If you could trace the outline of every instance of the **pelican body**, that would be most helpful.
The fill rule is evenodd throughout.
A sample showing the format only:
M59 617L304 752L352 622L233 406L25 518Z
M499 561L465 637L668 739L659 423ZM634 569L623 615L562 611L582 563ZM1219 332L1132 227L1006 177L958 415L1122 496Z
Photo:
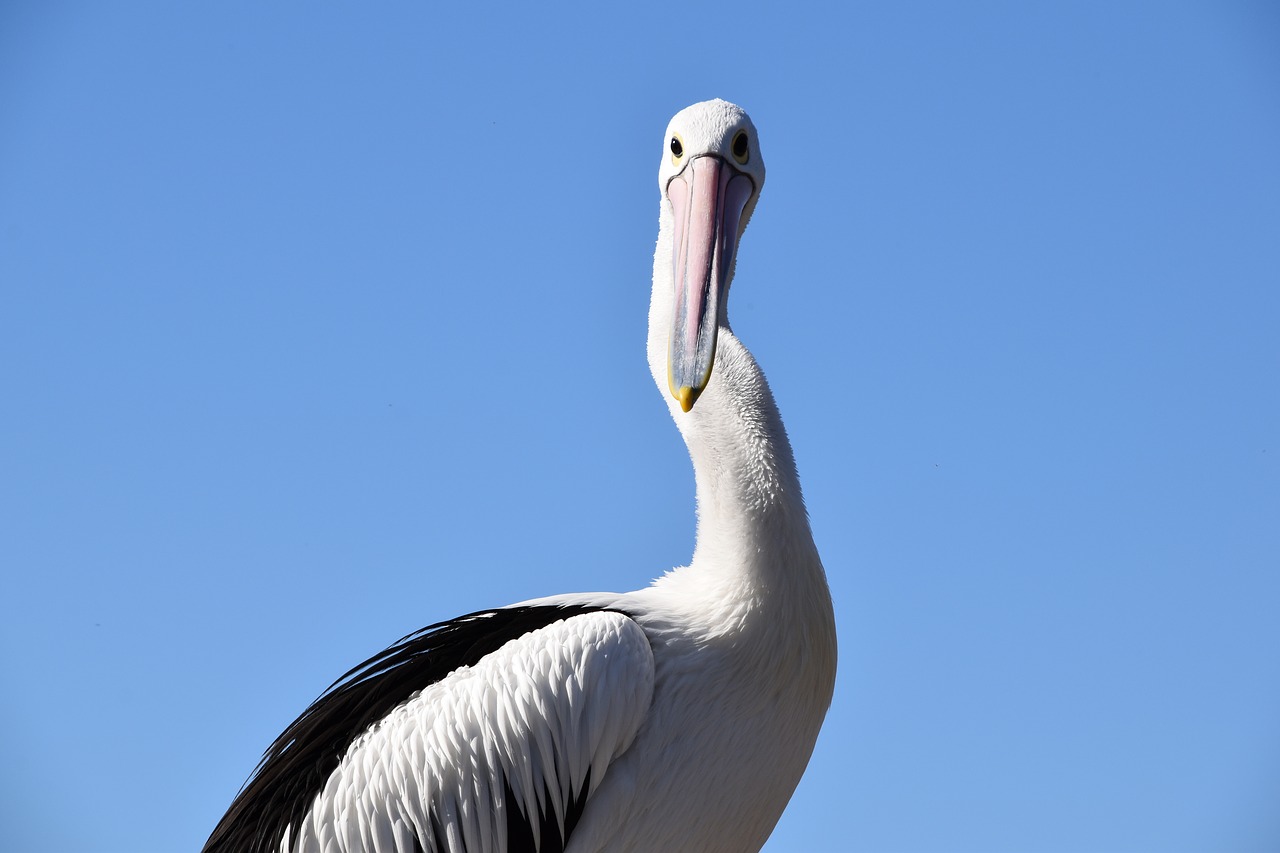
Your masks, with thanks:
M693 461L697 495L697 544L691 561L635 592L560 595L467 615L420 630L341 677L274 742L209 839L204 853L514 853L620 853L756 851L764 844L803 774L832 696L836 664L834 617L824 571L812 537L790 446L764 374L728 325L727 300L738 245L766 177L755 128L740 107L717 100L690 106L673 117L663 139L659 184L661 198L648 337L648 362Z

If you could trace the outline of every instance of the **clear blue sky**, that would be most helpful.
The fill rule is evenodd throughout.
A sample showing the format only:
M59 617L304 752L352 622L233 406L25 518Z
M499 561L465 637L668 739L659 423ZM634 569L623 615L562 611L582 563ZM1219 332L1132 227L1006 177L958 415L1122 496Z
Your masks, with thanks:
M644 364L644 341L662 129L677 108L714 96L744 104L759 127L769 182L741 251L730 313L770 377L791 434L840 621L838 690L811 768L767 850L907 853L1273 851L1280 847L1280 12L1271 2L722 4L581 4L10 2L0 7L0 560L3 576L0 820L6 851L178 851L198 848L270 740L339 673L418 626L474 609L556 592L636 588L692 553L693 491L689 462Z

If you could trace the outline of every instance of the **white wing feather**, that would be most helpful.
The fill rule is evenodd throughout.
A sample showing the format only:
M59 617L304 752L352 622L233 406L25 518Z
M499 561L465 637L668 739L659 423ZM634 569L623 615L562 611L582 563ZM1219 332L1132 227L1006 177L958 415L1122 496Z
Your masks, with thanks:
M635 622L622 613L603 611L574 616L512 640L471 667L463 667L415 695L353 744L301 823L285 836L282 850L294 853L410 853L415 835L425 852L506 853L507 811L516 807L538 837L540 815L546 814L563 829L567 805L573 797L584 798L599 785L611 763L631 745L648 711L653 695L654 663L649 641ZM436 847L433 819L446 846ZM505 802L508 785L517 802ZM590 770L589 791L581 792Z

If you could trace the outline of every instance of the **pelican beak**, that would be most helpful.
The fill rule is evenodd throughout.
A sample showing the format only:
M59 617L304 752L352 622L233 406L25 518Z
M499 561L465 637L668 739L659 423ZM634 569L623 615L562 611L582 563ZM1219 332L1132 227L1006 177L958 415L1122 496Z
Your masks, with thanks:
M669 345L669 388L684 412L689 412L710 380L715 357L718 328L725 318L724 308L743 212L755 189L752 179L717 156L707 155L694 158L667 183L666 194L672 206L675 226L674 264L675 310Z

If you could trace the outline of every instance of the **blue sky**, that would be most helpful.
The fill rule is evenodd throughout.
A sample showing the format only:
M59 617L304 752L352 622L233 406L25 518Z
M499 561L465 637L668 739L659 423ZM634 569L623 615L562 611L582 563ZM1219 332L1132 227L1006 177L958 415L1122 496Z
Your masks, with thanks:
M1280 848L1280 12L1265 2L640 4L59 3L11 2L0 8L0 547L7 606L0 628L6 768L0 776L0 820L9 851L168 851L198 848L270 740L338 674L412 629L462 612L556 592L636 588L692 553L693 485L687 457L644 364L644 341L662 129L677 108L714 96L742 103L759 128L769 182L741 248L730 313L769 376L791 434L840 623L838 690L809 772L766 850L785 851L1259 851Z

